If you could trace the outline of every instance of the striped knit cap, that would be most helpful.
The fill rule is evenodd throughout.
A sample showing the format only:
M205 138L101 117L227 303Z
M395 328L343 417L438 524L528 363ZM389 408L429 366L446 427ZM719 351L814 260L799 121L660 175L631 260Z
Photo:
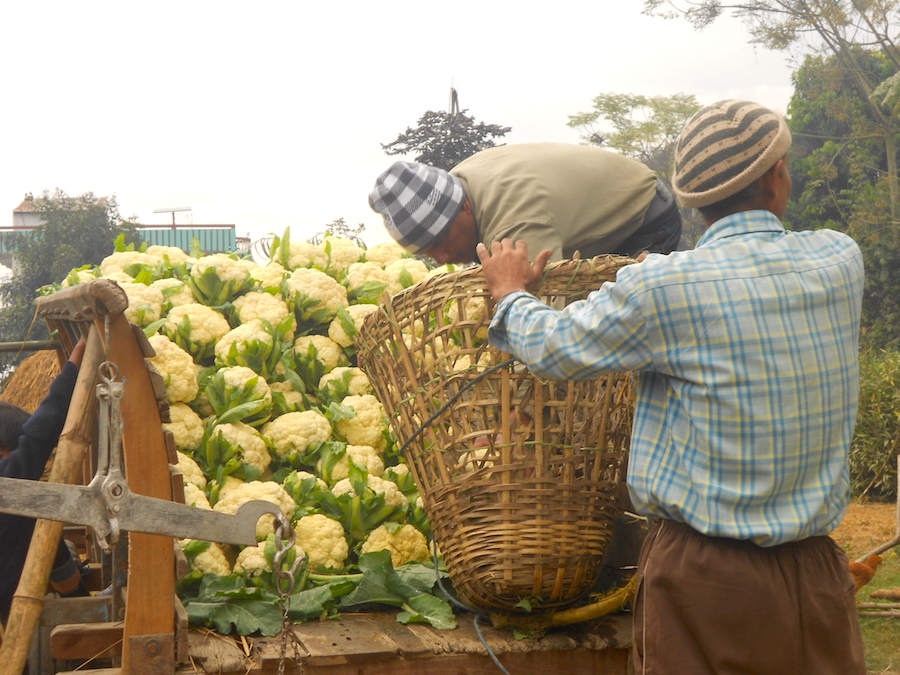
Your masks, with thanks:
M683 207L704 207L722 200L742 190L760 177L786 154L791 144L791 135L782 116L776 112L752 102L740 100L724 100L703 108L690 119L682 131L676 149L673 191Z
M369 206L382 215L386 229L399 244L414 254L428 248L439 240L459 214L466 198L461 179L441 169L414 162L398 161L378 177L374 188L369 196Z

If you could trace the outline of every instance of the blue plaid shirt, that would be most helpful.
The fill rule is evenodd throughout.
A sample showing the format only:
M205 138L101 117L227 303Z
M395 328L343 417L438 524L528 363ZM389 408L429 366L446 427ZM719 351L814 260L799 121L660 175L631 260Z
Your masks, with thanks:
M768 210L737 213L713 223L694 250L649 256L644 262L620 269L616 280L560 312L524 292L511 293L500 301L488 336L493 345L520 358L539 377L582 380L610 372L635 371L636 407L628 470L628 485L635 508L642 514L683 522L708 535L746 539L766 547L831 532L844 515L849 497L848 451L858 407L858 337L864 266L859 248L848 236L831 230L788 232Z

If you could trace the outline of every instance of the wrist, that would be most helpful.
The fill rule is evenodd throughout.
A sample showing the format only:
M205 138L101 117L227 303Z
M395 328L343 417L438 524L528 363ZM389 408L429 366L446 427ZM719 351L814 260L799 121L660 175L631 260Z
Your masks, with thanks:
M513 293L521 291L528 291L524 286L514 285L516 286L503 286L491 291L491 295L495 302L499 304L505 297Z

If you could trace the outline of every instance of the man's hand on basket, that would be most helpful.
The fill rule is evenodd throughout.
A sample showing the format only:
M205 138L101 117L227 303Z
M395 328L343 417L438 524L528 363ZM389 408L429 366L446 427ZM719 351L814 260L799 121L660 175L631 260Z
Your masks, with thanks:
M494 242L489 250L483 243L479 243L476 248L488 289L493 299L498 302L504 296L511 292L523 290L530 291L536 287L552 254L551 250L542 250L532 263L528 257L527 244L522 240L513 241L506 238L499 242Z

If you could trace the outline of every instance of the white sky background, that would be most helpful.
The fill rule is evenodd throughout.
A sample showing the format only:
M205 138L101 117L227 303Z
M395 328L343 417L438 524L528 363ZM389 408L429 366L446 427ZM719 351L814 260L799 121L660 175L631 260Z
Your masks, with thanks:
M178 224L236 224L238 235L256 238L291 227L292 240L309 238L337 218L367 225L362 237L369 246L388 240L379 216L368 209L367 196L377 175L398 157L387 157L380 146L393 140L427 110L447 110L451 84L457 88L460 105L479 121L513 127L505 143L548 141L579 143L578 132L566 126L568 116L591 109L592 97L607 92L653 95L692 94L703 104L730 97L749 98L784 112L792 91L786 56L749 45L749 34L737 21L721 19L706 31L696 32L685 21L643 17L641 0L602 2L559 0L538 5L507 1L346 0L342 2L220 2L159 0L151 3L8 1L0 9L0 79L4 101L0 131L0 226L12 225L12 211L27 194L60 188L70 194L116 195L122 217L137 216L142 224L170 224L172 214L153 214L155 208L192 207L191 214L175 214Z

